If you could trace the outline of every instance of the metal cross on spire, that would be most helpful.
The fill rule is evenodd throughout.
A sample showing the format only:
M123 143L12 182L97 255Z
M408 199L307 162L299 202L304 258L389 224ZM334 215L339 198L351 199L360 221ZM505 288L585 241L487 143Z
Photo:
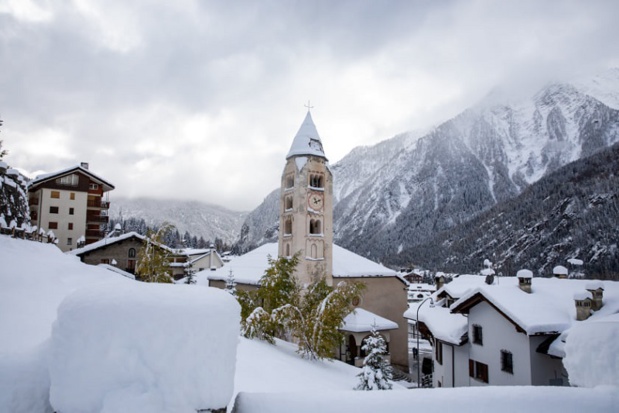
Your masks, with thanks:
M308 108L308 112L313 108L315 107L310 105L310 100L307 101L309 102L305 105L303 106L307 108Z

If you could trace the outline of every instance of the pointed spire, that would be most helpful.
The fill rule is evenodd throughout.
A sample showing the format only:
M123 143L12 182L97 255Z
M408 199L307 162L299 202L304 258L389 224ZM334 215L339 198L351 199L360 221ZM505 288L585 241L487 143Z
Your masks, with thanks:
M295 136L289 152L285 158L288 159L294 156L309 155L321 157L326 159L321 140L314 123L309 108L307 114L299 130Z

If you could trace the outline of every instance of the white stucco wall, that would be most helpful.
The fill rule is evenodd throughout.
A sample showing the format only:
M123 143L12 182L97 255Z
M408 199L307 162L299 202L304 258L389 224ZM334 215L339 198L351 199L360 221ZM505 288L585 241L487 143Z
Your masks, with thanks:
M469 315L469 349L470 359L484 363L488 365L488 373L489 385L531 385L531 371L529 338L526 334L517 332L515 326L486 302L482 302L471 309ZM513 374L508 373L501 370L501 350L506 350L511 352L513 356ZM473 324L482 325L483 337L483 345L473 344ZM485 385L487 384L468 376L468 360L466 375L471 386Z

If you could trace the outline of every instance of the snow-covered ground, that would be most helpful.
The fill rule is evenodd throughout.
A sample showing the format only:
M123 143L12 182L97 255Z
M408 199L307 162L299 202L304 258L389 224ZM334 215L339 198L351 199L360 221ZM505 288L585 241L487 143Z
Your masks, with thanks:
M203 291L210 297L204 286L154 286L139 283L100 267L82 264L76 257L63 254L54 246L0 236L0 412L21 413L51 413L50 392L77 371L71 363L89 367L81 372L85 380L64 386L62 413L78 412L74 402L86 395L82 392L95 390L88 384L105 382L113 387L122 378L127 393L116 393L106 404L87 411L110 413L144 411L149 413L189 411L170 403L170 399L181 400L180 391L169 396L167 401L151 398L124 398L131 391L146 395L160 384L156 382L158 375L177 375L179 382L187 386L187 380L177 368L179 363L201 360L210 353L220 358L221 365L234 365L234 361L222 362L227 357L204 346L205 354L197 354L202 348L191 344L188 351L171 354L166 337L172 333L171 342L212 339L207 322L203 331L196 331L195 321L209 318L205 312L188 318L165 313L176 306L172 300L176 293L184 294L189 303L178 307L187 310ZM611 375L611 386L587 388L508 387L386 391L380 392L356 392L351 390L358 382L356 375L361 370L336 361L306 361L297 356L293 345L278 341L276 346L240 338L225 341L225 345L235 346L238 342L233 394L239 393L238 412L340 411L352 409L357 412L422 410L471 411L613 411L619 401L619 388ZM117 321L130 311L131 296L136 296L135 305L152 312L153 327L135 325L136 319ZM145 372L153 381L134 382L121 375L137 366L154 366L155 370ZM132 348L134 360L125 358L126 371L109 371L108 362L116 359L118 350L125 357L130 342L136 342ZM616 336L604 353L610 357L619 353ZM89 361L79 344L91 347L101 345ZM220 380L216 377L197 375L198 380ZM127 334L115 334L114 326L119 326ZM583 360L573 359L573 366L584 366ZM597 385L586 375L586 385ZM126 329L132 324L136 330L130 334ZM166 359L177 366L166 366ZM95 344L97 333L102 343ZM584 338L574 345L586 344ZM133 406L122 404L130 399ZM173 336L179 331L187 336ZM90 328L83 327L92 320Z

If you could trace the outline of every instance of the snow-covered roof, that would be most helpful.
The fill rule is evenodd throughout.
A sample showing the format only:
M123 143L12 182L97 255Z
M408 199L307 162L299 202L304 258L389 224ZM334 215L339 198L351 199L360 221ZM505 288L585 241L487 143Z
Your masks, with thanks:
M308 112L300 128L294 138L290 149L286 157L288 159L293 156L306 155L311 155L321 157L326 159L321 140L309 111Z
M231 270L237 283L257 285L268 267L268 257L277 258L278 254L278 243L269 243L261 246L233 260L222 267L212 271L211 270L198 273L198 280L203 279L204 285L210 280L226 280ZM334 244L333 245L333 278L362 277L398 277L396 272Z
M438 301L433 309L427 303L419 310L419 321L425 323L436 338L454 344L461 344L463 334L467 331L468 321L464 314L473 306L482 301L486 301L503 314L522 331L529 335L540 334L559 334L567 330L576 323L580 323L576 318L575 296L591 296L586 287L596 286L604 289L603 307L592 315L588 320L619 312L619 282L547 278L532 278L532 293L526 293L519 288L518 277L496 277L494 285L487 285L484 281L484 277L476 275L460 275L432 296L436 300L446 293L457 300L448 308L443 306L444 300ZM403 314L405 318L416 320L417 306L413 305ZM553 343L550 347L550 351L559 344ZM559 356L561 350L557 350Z
M398 324L390 320L362 308L356 308L355 310L346 316L340 329L344 331L353 332L371 332L373 327L378 331L397 329L399 328Z
M530 294L523 291L519 288L517 279L512 277L502 277L498 285L482 285L468 292L450 307L453 312L467 313L469 308L481 301L486 301L505 315L512 322L528 335L560 333L569 328L576 322L576 309L574 299L575 295L585 292L590 281L586 280L546 278L534 278L532 284L532 290ZM589 319L619 312L619 283L611 281L603 281L604 292L603 307Z
M104 238L98 241L84 246L84 247L72 250L67 252L67 254L80 256L81 255L88 252L116 243L132 238L137 238L145 242L146 238L147 237L133 231L117 236ZM164 249L173 254L177 254L176 251L162 244L156 244L160 247Z
M125 271L112 265L108 264L98 264L98 267L99 266L113 272L121 275L128 278L135 280L135 275Z
M69 174L75 172L80 172L85 174L95 181L103 186L104 192L106 192L115 189L114 185L80 165L75 166L71 167L55 172L46 174L39 175L34 179L30 181L28 185L29 189L33 188L40 184L49 180L55 179L61 176Z

